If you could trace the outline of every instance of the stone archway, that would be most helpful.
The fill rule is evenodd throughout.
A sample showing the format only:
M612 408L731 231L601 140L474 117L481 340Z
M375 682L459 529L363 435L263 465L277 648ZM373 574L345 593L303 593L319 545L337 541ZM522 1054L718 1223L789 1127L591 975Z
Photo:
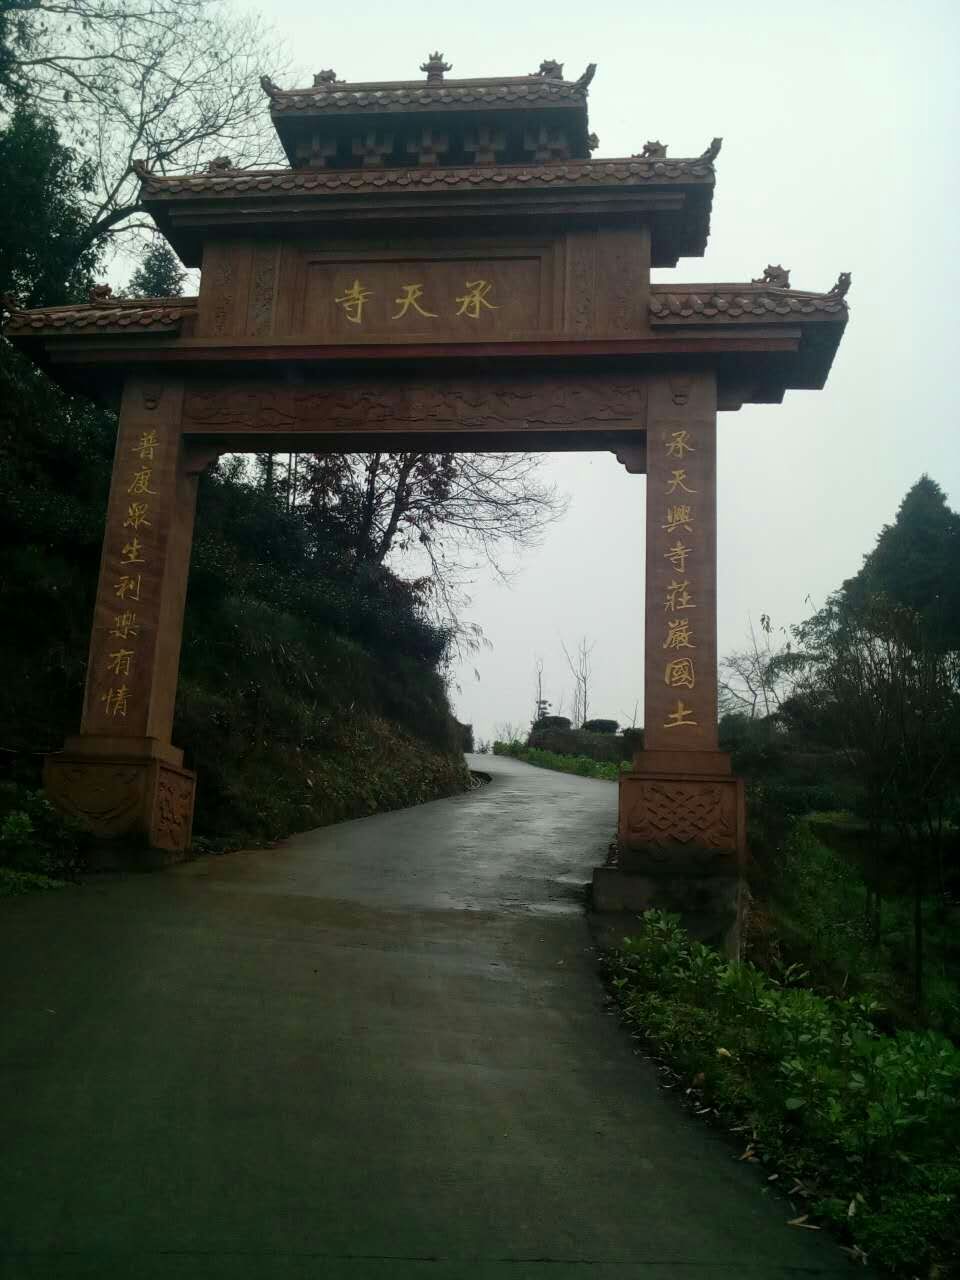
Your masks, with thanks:
M717 746L716 559L716 436L718 411L779 401L788 387L822 387L846 321L846 276L826 294L794 291L781 267L745 284L653 285L650 268L704 253L720 140L697 158L670 160L660 143L626 159L591 160L585 100L592 71L569 83L554 62L534 76L451 82L436 66L425 84L344 85L326 72L310 90L286 92L266 83L272 116L293 168L258 172L235 170L218 160L206 174L173 178L142 171L142 200L185 263L203 268L196 299L114 300L98 289L88 305L12 312L6 332L66 385L119 402L120 417L80 733L45 765L50 797L105 836L132 835L174 857L189 846L195 779L170 740L198 474L219 453L240 450L612 450L630 472L647 475L645 690L645 745L619 787L619 864L597 872L597 903L635 907L719 878L734 882L744 842L743 790Z

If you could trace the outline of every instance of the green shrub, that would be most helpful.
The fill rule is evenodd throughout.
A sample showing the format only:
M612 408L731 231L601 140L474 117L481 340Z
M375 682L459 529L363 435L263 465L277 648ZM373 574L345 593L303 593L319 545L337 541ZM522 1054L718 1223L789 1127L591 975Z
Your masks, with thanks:
M554 729L569 730L572 726L571 720L567 717L559 715L547 715L541 717L535 721L532 727L534 730L541 729Z
M18 896L37 891L56 889L67 887L68 882L62 879L57 879L33 872L22 871L0 866L0 898Z
M41 792L10 782L0 783L0 866L44 876L74 878L83 868L92 839L80 826L54 809Z
M527 740L529 746L559 755L588 757L599 762L616 763L632 757L636 743L612 731L593 731L585 727L579 729L552 727L539 721L532 728ZM590 722L610 724L616 723L612 722Z
M675 917L649 911L609 963L612 984L627 1022L683 1075L697 1082L710 1106L729 1122L749 1127L753 1154L803 1183L811 1212L838 1227L848 1239L894 1273L911 1274L960 1261L960 1051L935 1031L880 1034L875 1020L880 1006L862 997L839 998L819 995L801 984L806 974L792 966L773 978L749 963L734 964L685 935Z
M617 720L603 719L591 719L584 722L582 727L584 731L605 735L613 735L617 733L619 729L619 724Z

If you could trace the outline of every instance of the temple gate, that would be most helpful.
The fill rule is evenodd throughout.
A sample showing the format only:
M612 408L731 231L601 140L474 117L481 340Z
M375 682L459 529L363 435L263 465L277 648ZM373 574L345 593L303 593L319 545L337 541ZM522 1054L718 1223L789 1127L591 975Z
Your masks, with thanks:
M506 450L611 450L631 473L647 475L645 687L645 743L619 787L618 862L596 872L595 901L602 909L732 899L744 845L743 792L717 739L716 562L716 419L746 403L779 403L788 388L822 388L847 319L845 274L827 294L796 291L780 266L743 284L651 284L650 271L705 252L720 138L697 157L672 159L659 141L624 159L595 159L586 106L593 65L573 81L551 60L530 76L450 81L442 55L433 54L420 81L348 84L323 70L308 89L286 91L263 79L273 120L291 168L241 171L221 157L199 175L167 177L138 165L142 202L184 263L202 271L197 298L116 299L101 285L86 305L11 311L5 332L65 386L119 406L119 426L80 732L45 762L49 798L103 836L131 837L172 857L189 848L195 783L171 737L198 474L227 451Z

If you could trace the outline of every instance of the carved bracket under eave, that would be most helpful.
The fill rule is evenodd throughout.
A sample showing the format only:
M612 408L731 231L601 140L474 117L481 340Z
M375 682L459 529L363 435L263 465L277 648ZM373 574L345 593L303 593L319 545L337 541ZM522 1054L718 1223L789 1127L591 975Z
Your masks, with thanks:
M644 443L639 445L622 446L615 451L616 458L630 474L646 474L646 445Z
M216 463L226 450L222 445L210 445L190 444L184 449L183 458L183 470L188 475L197 475L201 474Z

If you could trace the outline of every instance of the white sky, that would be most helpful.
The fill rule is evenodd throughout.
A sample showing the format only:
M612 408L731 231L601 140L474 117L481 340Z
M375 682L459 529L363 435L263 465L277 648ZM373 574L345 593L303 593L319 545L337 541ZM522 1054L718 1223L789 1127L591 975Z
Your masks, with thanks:
M548 57L565 62L568 79L597 62L588 106L602 156L630 155L651 138L667 142L672 156L698 155L716 134L723 137L707 254L654 277L682 281L746 281L771 261L789 267L795 287L827 290L842 270L852 270L851 317L827 386L821 392L788 392L783 406L754 406L719 417L719 652L742 646L750 617L769 612L777 625L796 622L856 568L910 485L926 470L945 488L954 507L960 506L960 452L951 368L960 359L953 308L957 305L958 89L960 5L934 0L806 0L802 5L771 0L637 4L635 0L531 0L442 7L426 0L371 0L333 10L309 0L276 0L263 10L289 45L301 85L326 66L347 80L416 78L426 54L439 46L453 66L451 77L527 74ZM645 479L628 475L609 454L553 455L547 470L572 497L570 512L537 550L525 552L511 588L481 574L474 585L468 617L481 625L492 646L461 666L454 698L457 714L488 738L499 723L530 721L535 656L544 658L547 693L556 703L570 685L560 646L585 634L596 642L591 714L628 720L642 691L643 534Z

